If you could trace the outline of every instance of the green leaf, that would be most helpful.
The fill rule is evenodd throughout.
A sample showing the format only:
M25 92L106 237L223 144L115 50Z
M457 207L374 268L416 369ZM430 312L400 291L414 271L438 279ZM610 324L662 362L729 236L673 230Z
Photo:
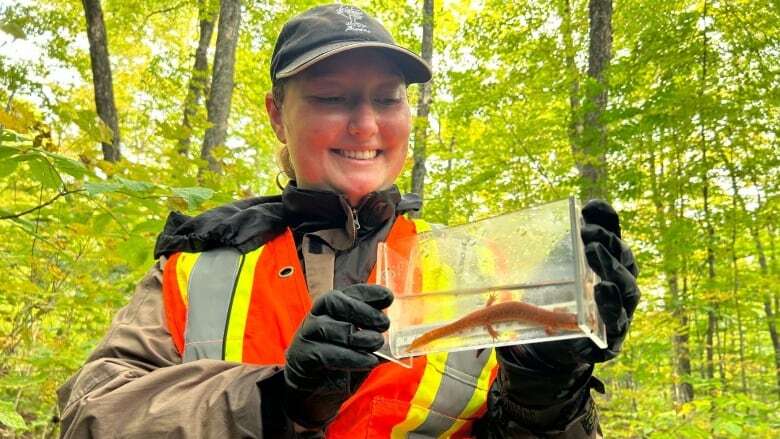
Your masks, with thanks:
M113 217L107 213L102 213L91 218L92 219L93 226L95 230L105 230L113 219Z
M145 237L134 235L132 235L125 239L118 247L118 251L127 261L135 266L142 266L152 258L152 248L149 240Z
M41 383L45 381L45 377L39 376L32 376L19 374L6 376L0 382L0 388L13 389L17 389Z
M116 177L115 180L120 183L123 188L127 189L132 192L145 192L150 190L156 187L156 185L152 183L141 181L127 179L120 177Z
M718 430L724 431L728 436L733 437L737 437L742 435L743 431L741 427L736 423L732 421L725 420L721 421L715 421L715 428Z
M31 157L31 160L27 160L32 177L39 182L45 187L52 188L56 188L60 186L61 182L59 175L49 162L40 156Z
M98 182L87 182L84 187L89 195L93 196L104 193L114 192L123 187L120 183L113 181L102 181Z
M87 174L87 168L79 161L54 153L46 153L52 160L55 167L61 171L76 178L79 178Z
M214 191L212 189L200 187L186 187L184 188L173 188L172 191L174 195L184 199L187 203L189 210L197 207L205 201L209 199L214 195Z
M28 232L34 230L35 224L28 220L23 217L19 217L17 218L6 218L9 220L19 224L23 228ZM15 215L18 213L0 207L0 217L3 217Z
M27 426L23 418L16 411L12 403L5 401L0 401L0 424L4 424L14 430L25 430Z
M18 161L11 159L4 158L0 157L0 179L10 174L15 170L19 163Z
M18 25L13 23L4 23L0 25L0 30L12 36L17 39L26 39L26 35L22 28Z
M0 145L7 143L18 143L28 141L30 140L13 131L6 129L2 129L4 130L0 130Z
M192 130L184 128L181 123L177 123L161 122L158 126L157 132L163 137L170 140L175 140L177 141L185 138L189 135Z
M4 161L8 158L12 157L20 152L19 148L10 146L6 146L0 145L0 161ZM0 134L1 137L3 135L1 134Z
M164 222L161 220L155 219L153 220L147 220L142 222L138 224L133 227L132 232L137 234L148 233L152 232L156 233L162 230Z

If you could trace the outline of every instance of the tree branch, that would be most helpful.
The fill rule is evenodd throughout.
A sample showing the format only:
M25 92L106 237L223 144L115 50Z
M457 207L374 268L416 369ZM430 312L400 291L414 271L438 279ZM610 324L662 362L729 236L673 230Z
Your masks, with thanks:
M153 11L145 16L144 20L144 24L146 24L151 17L158 14L163 14L178 9L182 7L187 3L186 1L182 1L182 2L170 7L154 11Z
M4 215L0 216L0 220L15 219L28 214L32 213L45 207L51 204L61 197L66 196L71 194L85 191L85 189L79 189L75 190L62 190L54 197L46 202L39 205L18 213L14 214Z

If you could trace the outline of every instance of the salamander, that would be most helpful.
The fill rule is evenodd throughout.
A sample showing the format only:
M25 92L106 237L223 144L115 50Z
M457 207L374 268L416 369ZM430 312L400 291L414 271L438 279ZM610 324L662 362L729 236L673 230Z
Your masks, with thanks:
M515 301L493 304L496 296L491 296L484 308L472 312L455 321L424 333L418 337L406 348L407 352L415 351L436 340L473 328L484 327L494 340L498 338L498 334L492 326L493 324L509 322L516 322L529 323L544 327L548 334L552 334L559 330L579 330L576 314L555 310L551 311L531 304Z

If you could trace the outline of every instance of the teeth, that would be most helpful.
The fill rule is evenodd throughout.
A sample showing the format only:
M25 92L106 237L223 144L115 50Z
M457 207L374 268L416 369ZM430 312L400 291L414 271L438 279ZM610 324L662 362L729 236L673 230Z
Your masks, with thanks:
M361 160L369 160L374 158L378 155L378 150L363 150L359 151L353 150L337 150L340 155L347 158Z

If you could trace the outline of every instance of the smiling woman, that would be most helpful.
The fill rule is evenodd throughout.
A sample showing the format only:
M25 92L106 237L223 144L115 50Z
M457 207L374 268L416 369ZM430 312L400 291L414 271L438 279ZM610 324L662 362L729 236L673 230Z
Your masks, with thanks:
M294 176L299 188L307 189L330 190L345 194L351 205L355 206L368 193L390 187L401 172L405 160L410 129L410 109L407 101L405 80L393 62L381 53L381 49L363 48L340 53L318 63L286 82L283 102L277 102L271 92L266 98L266 107L274 130L278 138L288 149Z

